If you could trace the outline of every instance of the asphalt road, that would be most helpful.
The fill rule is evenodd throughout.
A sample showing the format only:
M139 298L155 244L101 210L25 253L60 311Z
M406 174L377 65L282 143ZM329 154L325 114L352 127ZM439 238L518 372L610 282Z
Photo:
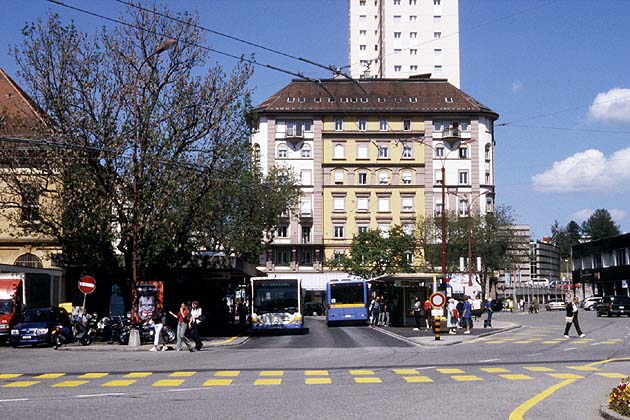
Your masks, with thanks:
M598 408L621 375L630 375L630 318L596 318L593 313L580 312L580 321L587 337L580 339L573 329L569 339L563 338L564 314L543 312L536 315L501 313L494 319L522 324L521 328L447 347L416 346L368 327L346 327L328 328L322 319L308 318L309 335L255 336L242 345L193 352L57 351L47 348L0 348L0 408L3 420L41 417L111 419L135 418L288 419L363 419L377 416L394 419L482 418L487 419L598 419Z

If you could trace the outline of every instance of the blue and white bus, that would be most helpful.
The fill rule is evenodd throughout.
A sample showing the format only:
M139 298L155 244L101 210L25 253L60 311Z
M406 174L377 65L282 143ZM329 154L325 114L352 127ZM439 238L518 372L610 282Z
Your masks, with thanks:
M301 283L300 279L277 279L265 277L253 277L251 280L251 326L253 330L303 330L302 301Z
M345 279L343 280L330 280L327 284L327 305L326 318L329 325L342 322L353 322L368 323L368 286L366 281L361 279Z

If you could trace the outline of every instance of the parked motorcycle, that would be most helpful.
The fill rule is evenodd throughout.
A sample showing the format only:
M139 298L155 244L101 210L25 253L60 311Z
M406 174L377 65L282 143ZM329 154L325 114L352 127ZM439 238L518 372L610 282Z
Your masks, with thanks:
M55 349L56 349L65 344L69 344L74 342L78 342L82 345L86 346L91 344L96 333L96 314L92 315L88 314L88 315L78 317L72 321L72 328L58 324L51 332L52 343Z

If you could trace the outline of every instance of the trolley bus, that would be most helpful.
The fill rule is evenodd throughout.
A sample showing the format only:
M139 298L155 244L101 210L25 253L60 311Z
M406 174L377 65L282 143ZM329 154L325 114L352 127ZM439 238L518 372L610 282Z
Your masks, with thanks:
M253 277L251 280L251 326L253 330L303 330L301 283L300 279L278 279L263 277Z
M342 322L353 322L368 323L368 286L366 281L361 279L345 279L343 280L330 280L327 284L326 288L327 292L327 307L326 318L329 325Z

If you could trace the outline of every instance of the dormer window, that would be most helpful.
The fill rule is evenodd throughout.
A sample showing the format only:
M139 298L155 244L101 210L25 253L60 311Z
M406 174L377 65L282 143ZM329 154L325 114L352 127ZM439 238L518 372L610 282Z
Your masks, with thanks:
M288 97L287 100L288 103L293 103L295 100L296 99L292 97Z
M417 103L418 99L417 97L410 97L409 100L410 103Z
M321 103L321 97L316 97L315 99L314 97L314 102L319 103Z
M453 103L454 99L453 101L453 97L446 97L444 98L446 103Z
M307 100L303 97L299 97L298 100L298 102L303 103L307 102L305 101Z

